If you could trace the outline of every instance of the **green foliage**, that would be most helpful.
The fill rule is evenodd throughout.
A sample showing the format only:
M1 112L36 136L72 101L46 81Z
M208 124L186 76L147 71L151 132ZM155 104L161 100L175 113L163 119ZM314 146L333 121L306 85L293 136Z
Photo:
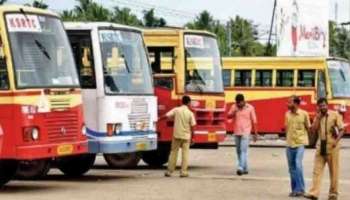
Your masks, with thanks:
M142 21L137 18L137 16L131 13L131 9L127 8L123 8L115 7L114 10L113 15L112 13L111 21L117 23L127 25L136 26L140 26L142 25Z
M166 22L164 18L160 18L156 17L154 13L154 9L151 9L147 11L142 12L144 13L143 20L143 25L146 27L162 27L166 26Z
M1 5L7 2L7 0L0 0L0 5Z
M329 32L330 54L331 56L345 58L350 59L350 31L344 27L337 27L336 23L330 20L329 25Z

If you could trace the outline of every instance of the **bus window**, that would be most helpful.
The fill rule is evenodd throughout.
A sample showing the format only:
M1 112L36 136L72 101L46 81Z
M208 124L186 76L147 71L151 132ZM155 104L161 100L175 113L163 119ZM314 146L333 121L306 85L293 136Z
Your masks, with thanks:
M224 87L230 87L231 85L231 74L232 70L228 69L224 69L222 73L223 79Z
M292 70L277 70L276 85L278 87L293 87L294 83L293 85L294 75L294 71Z
M319 71L318 75L318 79L317 94L318 98L326 97L327 95L326 91L325 76L323 71Z
M298 84L297 82L298 87L314 87L315 85L315 70L299 70L298 73Z
M235 73L235 86L238 86L247 87L251 86L251 70L236 70Z
M80 83L82 88L85 89L95 89L96 87L96 82L94 68L94 63L92 53L92 43L91 39L90 32L82 33L80 30L79 33L69 32L68 33L71 43L75 58L77 69L79 73Z
M256 70L255 81L255 86L262 87L271 87L272 85L272 77L273 71L271 70Z
M0 90L5 90L9 89L9 83L8 79L7 66L5 57L2 44L0 46L0 77Z
M148 49L149 53L149 57L153 73L174 73L174 60L175 62L174 53L174 48L172 47L149 47Z
M162 77L160 78L155 78L154 81L154 86L156 87L160 87L166 89L172 90L173 88L173 79L170 77Z

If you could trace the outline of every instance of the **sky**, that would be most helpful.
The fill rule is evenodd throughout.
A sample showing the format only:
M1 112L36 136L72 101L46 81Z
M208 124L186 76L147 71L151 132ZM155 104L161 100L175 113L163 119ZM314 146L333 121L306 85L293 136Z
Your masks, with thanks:
M208 10L215 18L224 21L237 15L252 20L255 24L260 25L263 29L267 29L270 23L274 0L95 0L95 1L105 5L106 7L111 8L115 6L126 7L126 6L132 8L133 12L139 16L142 14L142 10L156 7L156 14L160 15L165 18L169 25L180 26L191 20L199 13L204 10ZM339 23L350 21L350 0L329 0L330 4L330 19L335 21L335 8L337 3L338 10L337 21ZM77 1L73 0L44 0L45 3L49 4L50 9L57 11L60 11L73 8ZM23 3L32 2L31 0L8 0L9 3Z

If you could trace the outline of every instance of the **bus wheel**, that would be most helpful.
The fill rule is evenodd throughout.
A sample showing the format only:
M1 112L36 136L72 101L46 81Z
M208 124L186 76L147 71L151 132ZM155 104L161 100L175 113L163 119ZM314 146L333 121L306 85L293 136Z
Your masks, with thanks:
M17 170L18 165L18 161L12 160L0 160L0 187L7 183L15 174Z
M164 165L164 164L168 162L168 158L169 156L170 150L164 149L156 149L158 150L143 152L142 158L144 162L150 166L155 167L160 167Z
M137 153L122 153L118 154L103 154L104 158L109 166L113 168L135 168L138 164L141 158L140 157Z
M82 155L70 156L57 159L56 162L58 169L63 172L66 176L73 177L78 177L83 175L88 172L91 167L92 167L94 163L96 158L96 154L84 154Z
M18 179L25 180L31 180L38 179L42 178L47 175L50 169L51 163L51 161L47 159L43 159L39 160L25 161L20 161L19 164L16 174L16 178Z

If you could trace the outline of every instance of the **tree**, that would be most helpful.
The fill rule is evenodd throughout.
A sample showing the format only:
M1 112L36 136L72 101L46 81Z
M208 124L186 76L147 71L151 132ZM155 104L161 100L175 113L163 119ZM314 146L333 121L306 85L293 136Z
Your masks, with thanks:
M329 46L330 51L330 55L336 57L340 57L350 59L350 31L343 27L344 26L338 27L336 23L330 20L329 25L329 42L330 48Z
M47 9L48 7L47 3L46 5L43 0L34 0L31 6L34 7L43 9Z
M108 9L105 8L101 5L91 0L76 0L79 2L78 3L73 10L63 11L62 16L64 20L70 20L89 21L110 21L111 13Z
M6 0L0 0L0 5L2 5L8 1Z
M257 26L253 25L253 23L252 22L242 18L238 16L234 19L231 18L229 22L232 33L231 35L233 43L232 44L233 55L238 56L260 56L264 54L264 47L258 40L258 35Z
M143 26L148 27L162 27L166 26L166 20L164 18L160 18L156 17L154 13L154 9L150 9L150 10L142 12L144 13L143 18Z
M214 33L217 35L218 43L221 54L222 55L228 55L229 53L229 45L227 45L228 40L225 25L221 24L219 20L215 20L214 18L208 11L204 10L193 20L195 21L189 22L184 26L190 29L203 30L205 30Z
M113 22L122 24L126 25L135 26L142 26L142 21L137 18L137 16L131 13L131 9L129 8L124 8L120 9L119 7L115 7L114 10L111 20Z

